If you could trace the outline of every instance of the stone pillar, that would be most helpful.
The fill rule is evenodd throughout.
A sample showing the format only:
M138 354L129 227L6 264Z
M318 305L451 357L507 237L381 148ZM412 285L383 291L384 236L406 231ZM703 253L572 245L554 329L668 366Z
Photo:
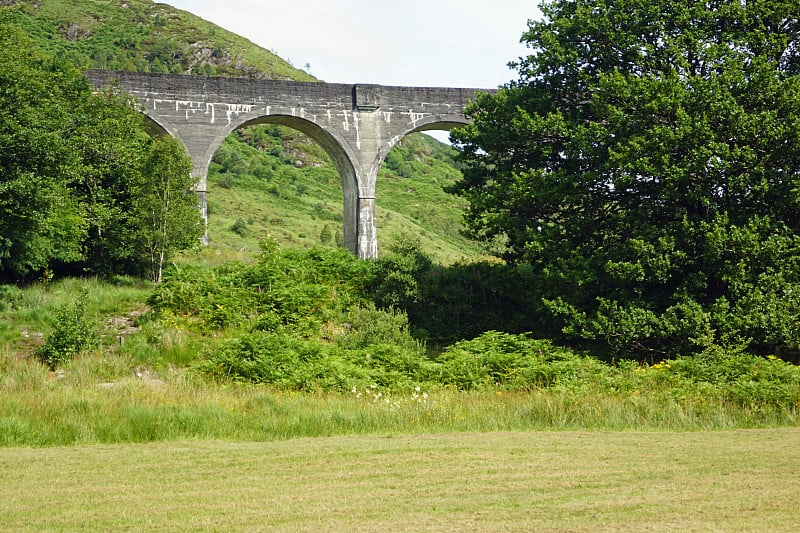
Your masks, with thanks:
M343 227L343 246L353 254L358 256L358 248L359 238L358 233L359 207L358 188L354 185L355 179L350 180L342 175L342 180L344 196Z
M378 257L377 235L376 224L376 205L374 197L370 198L362 197L358 199L358 243L357 256L361 259L374 259Z
M207 195L207 191L198 189L195 191L198 197L199 206L201 217L203 221L204 227L204 232L200 240L203 245L208 245L209 241L208 236L208 218Z

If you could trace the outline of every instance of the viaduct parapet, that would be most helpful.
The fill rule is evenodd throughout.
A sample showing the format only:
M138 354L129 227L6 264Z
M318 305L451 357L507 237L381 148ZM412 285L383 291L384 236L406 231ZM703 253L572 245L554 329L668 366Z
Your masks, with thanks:
M474 98L479 89L404 87L363 84L340 84L142 73L100 70L88 70L85 75L97 90L113 85L138 99L147 115L164 131L182 141L191 157L204 218L206 214L207 173L211 159L225 138L235 130L247 125L263 123L279 124L301 131L321 145L331 158L341 178L344 195L344 245L360 258L375 258L378 254L375 208L377 173L388 152L401 138L409 133L428 130L448 130L468 122L464 115L465 105Z

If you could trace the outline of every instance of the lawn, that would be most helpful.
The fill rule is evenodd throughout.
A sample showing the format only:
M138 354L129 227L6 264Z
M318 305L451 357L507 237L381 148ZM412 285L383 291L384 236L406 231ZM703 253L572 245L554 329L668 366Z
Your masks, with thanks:
M138 444L0 449L0 529L4 531L90 530L233 531L796 531L800 520L797 496L800 491L800 428L721 431L677 432L508 432L306 438L269 442L185 441Z

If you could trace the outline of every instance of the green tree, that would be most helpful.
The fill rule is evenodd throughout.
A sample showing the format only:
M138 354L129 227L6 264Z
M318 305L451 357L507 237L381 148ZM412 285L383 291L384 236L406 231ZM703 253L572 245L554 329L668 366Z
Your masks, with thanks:
M89 94L83 101L74 103L73 112L79 121L71 135L73 145L80 155L81 164L79 178L72 183L71 194L80 201L82 215L89 227L84 246L86 253L84 268L91 272L102 274L117 272L142 272L141 255L134 237L139 230L138 221L132 214L136 196L144 189L142 172L151 140L145 129L145 120L130 98L112 91L99 94Z
M34 52L28 40L8 23L9 11L0 8L0 131L0 274L17 277L43 270L51 261L71 261L81 257L80 243L86 228L78 214L78 207L68 193L68 188L79 167L79 160L68 140L72 120L69 102L83 91L74 81L78 72Z
M153 138L148 134L146 120L131 97L112 90L104 93L90 95L80 104L82 123L74 132L73 141L81 156L80 178L72 186L72 194L79 199L89 230L84 247L86 251L85 269L97 273L114 273L123 272L147 275L152 280L159 282L164 261L175 251L195 245L202 234L202 227L196 194L192 193L191 162L180 143L169 137Z
M180 145L169 139L151 139L144 116L140 113L134 99L115 90L95 95L87 80L72 66L36 52L26 37L12 25L12 10L0 7L0 117L0 274L6 277L25 277L58 265L68 265L99 274L122 273L148 274L154 279L160 279L161 266L170 253L194 244L202 231L196 197L191 191L190 161Z
M543 21L531 22L523 38L533 53L516 64L519 76L494 95L482 95L469 111L473 124L454 133L465 175L454 189L471 201L466 220L475 236L507 238L506 259L531 264L537 272L543 315L561 340L603 349L613 356L661 357L701 350L713 343L743 343L760 352L799 342L800 295L800 25L796 0L686 2L682 0L558 0L542 5Z
M163 137L152 140L142 172L143 177L142 186L137 192L135 202L135 219L139 227L138 238L148 266L148 275L155 284L161 281L164 263L175 251L185 249L197 244L204 231L204 227L200 214L197 195L191 190L194 184L191 174L192 164L182 145L176 140L170 137Z

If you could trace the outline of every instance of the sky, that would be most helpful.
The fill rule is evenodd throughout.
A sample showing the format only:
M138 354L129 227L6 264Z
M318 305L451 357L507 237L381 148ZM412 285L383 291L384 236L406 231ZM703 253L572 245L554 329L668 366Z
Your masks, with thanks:
M342 83L373 83L387 85L495 88L517 78L515 72L507 67L508 63L526 55L526 48L518 42L527 27L527 21L539 17L538 0L191 0L160 0L170 5L190 12L240 35L292 62L298 68L308 67L310 73L323 81Z

